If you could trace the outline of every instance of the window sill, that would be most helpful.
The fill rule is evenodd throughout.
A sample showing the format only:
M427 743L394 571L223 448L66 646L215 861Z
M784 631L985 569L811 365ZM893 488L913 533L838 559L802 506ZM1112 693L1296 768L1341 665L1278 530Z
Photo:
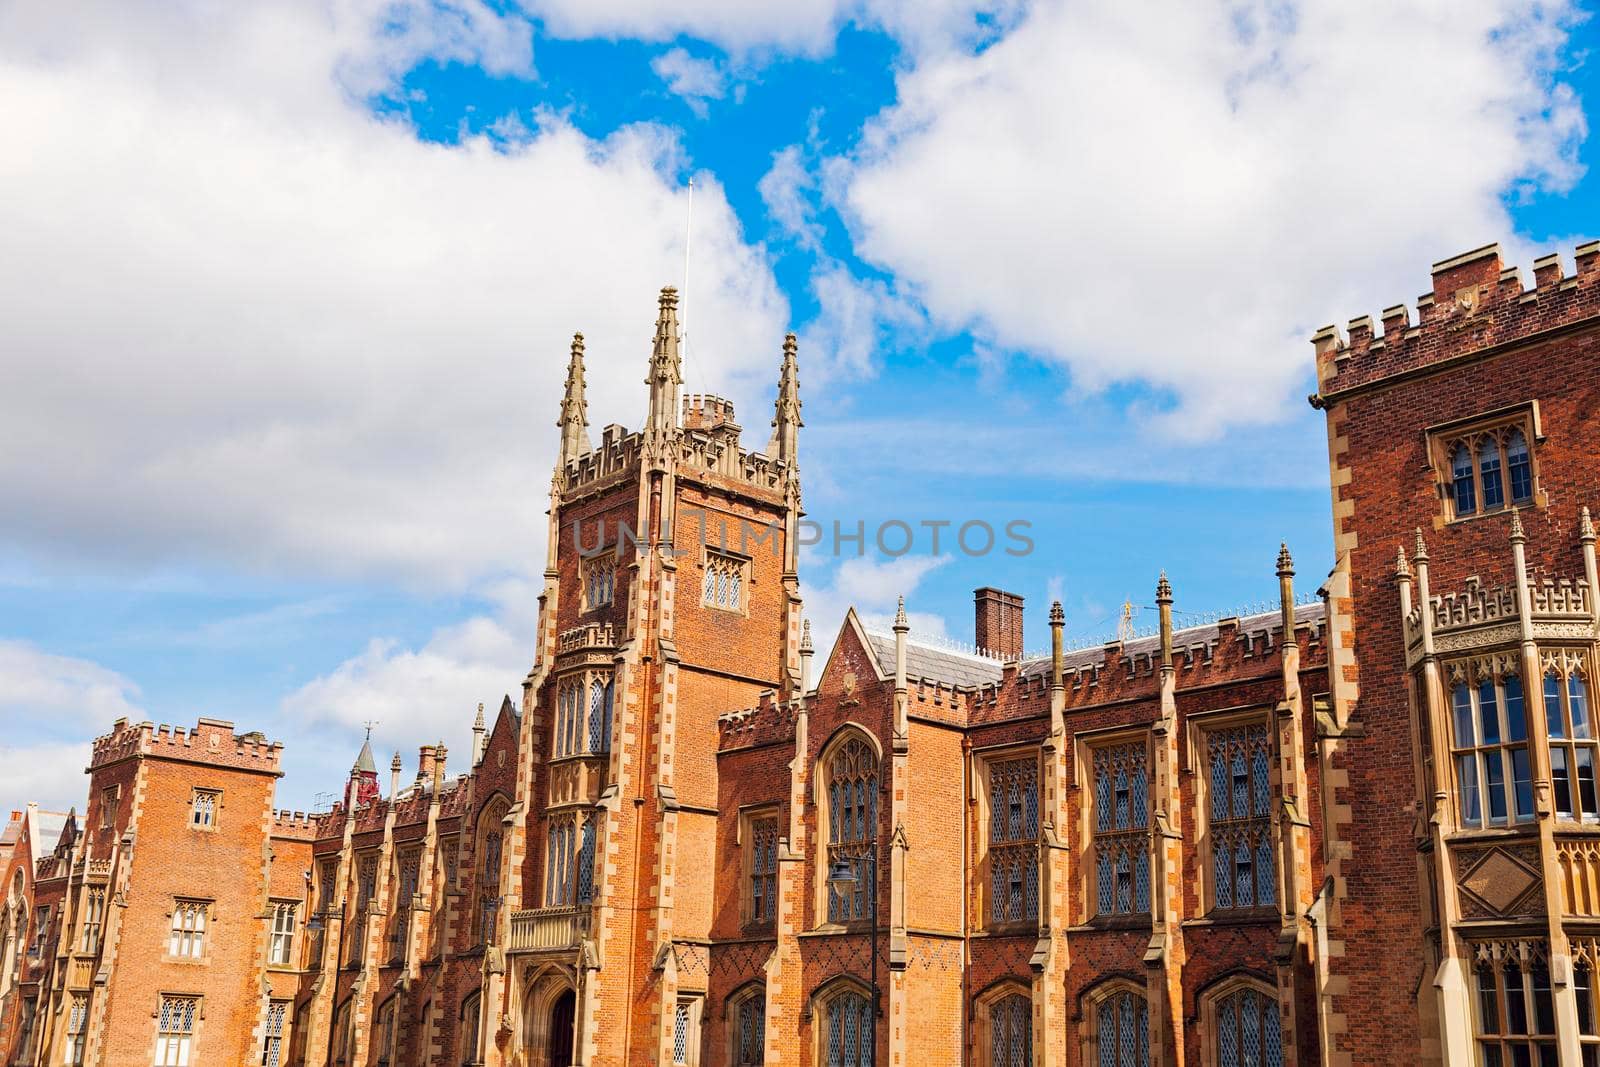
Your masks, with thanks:
M973 932L972 937L981 937L994 939L999 938L1023 937L1036 938L1039 932L1039 926L1037 921L1028 921L991 925Z
M1092 916L1080 925L1072 928L1072 932L1109 931L1123 931L1132 930L1149 931L1151 927L1151 916L1149 911L1144 912L1122 913Z
M1502 840L1532 836L1537 834L1538 825L1536 820L1530 820L1507 826L1498 826L1486 828L1460 828L1446 835L1444 839L1447 843Z
M1257 925L1280 922L1280 914L1275 906L1244 909L1215 909L1204 917L1186 920L1181 923L1182 928L1194 928Z
M1539 509L1546 507L1543 493L1536 491L1533 497L1523 502L1515 502L1490 510L1481 509L1464 516L1451 515L1445 519L1445 526L1453 526L1470 523L1480 519L1504 518L1514 510Z
M875 932L871 924L863 920L846 924L830 923L798 933L798 937L823 937L830 936L863 935ZM884 927L881 921L877 928L877 932L883 932Z

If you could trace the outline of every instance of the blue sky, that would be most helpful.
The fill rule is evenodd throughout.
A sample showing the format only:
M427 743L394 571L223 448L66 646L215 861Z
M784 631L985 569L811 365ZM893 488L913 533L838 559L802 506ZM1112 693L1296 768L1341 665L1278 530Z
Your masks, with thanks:
M1074 640L1106 636L1124 599L1142 606L1165 568L1184 612L1226 611L1273 596L1276 545L1288 541L1309 593L1331 566L1323 425L1309 408L1311 332L1424 292L1430 262L1497 239L1520 265L1593 237L1587 12L1559 3L1399 3L1368 13L1330 2L1200 5L864 0L768 5L701 0L304 0L280 5L0 5L0 225L9 250L0 267L0 697L10 802L80 803L85 743L119 714L173 723L222 716L288 742L283 802L303 808L337 785L369 719L384 751L442 738L461 754L476 705L516 691L528 664L565 342L578 329L588 336L591 425L639 425L655 289L683 282L685 233L691 233L686 388L734 398L751 448L764 444L783 331L800 333L806 507L819 523L1028 522L1031 554L932 555L925 537L903 558L808 552L802 581L814 625L831 634L849 603L880 617L905 593L917 632L970 640L972 588L994 583L1026 595L1031 646L1042 644L1047 603L1062 598Z

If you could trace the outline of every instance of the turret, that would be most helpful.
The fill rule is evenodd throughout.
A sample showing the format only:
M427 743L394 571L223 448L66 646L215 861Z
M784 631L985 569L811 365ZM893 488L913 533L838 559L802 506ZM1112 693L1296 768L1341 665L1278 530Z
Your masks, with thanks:
M373 803L379 798L380 794L377 769L370 744L371 727L368 727L366 739L351 770L345 797L346 810L350 810Z
M576 333L572 340L569 365L558 425L561 431L561 446L560 459L563 466L569 461L589 452L592 448L588 433L585 373L583 360L584 342L582 333Z
M652 432L663 434L675 428L682 373L677 316L678 293L674 287L669 286L662 289L659 297L658 314L649 374L645 382L649 387L650 405L645 427L647 436Z
M797 363L797 336L791 332L785 337L779 383L775 404L775 416L772 422L773 433L767 449L768 458L792 465L797 460L797 431L802 426Z

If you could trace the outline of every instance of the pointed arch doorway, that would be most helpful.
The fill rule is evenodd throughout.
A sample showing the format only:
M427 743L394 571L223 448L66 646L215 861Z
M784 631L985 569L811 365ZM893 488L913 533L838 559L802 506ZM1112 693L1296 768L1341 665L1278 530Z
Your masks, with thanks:
M575 994L570 988L557 995L551 1006L548 1031L547 1060L549 1067L571 1067L573 1060L575 1011Z

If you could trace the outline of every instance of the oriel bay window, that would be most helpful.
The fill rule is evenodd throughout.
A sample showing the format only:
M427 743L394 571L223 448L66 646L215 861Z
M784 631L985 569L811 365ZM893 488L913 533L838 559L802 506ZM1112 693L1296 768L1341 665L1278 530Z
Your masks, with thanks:
M1101 746L1093 752L1093 870L1096 915L1148 913L1150 906L1148 744L1142 735L1137 741Z
M994 925L1036 921L1038 916L1038 844L1039 829L1038 758L1031 752L1026 757L997 760L988 764L988 856L990 880L990 923Z
M1451 708L1454 759L1459 818L1462 827L1477 828L1529 821L1534 817L1531 765L1528 746L1524 694L1520 678L1513 674L1493 675L1484 666L1452 667ZM1469 681L1469 673L1478 675L1476 683Z
M1543 695L1551 764L1553 801L1558 818L1577 821L1600 822L1600 810L1597 806L1595 771L1600 745L1592 719L1588 682L1578 655L1564 654L1546 654Z
M580 820L573 813L551 817L547 825L545 907L564 907L592 902L594 893L593 870L598 829L598 825L593 815Z
M1475 947L1476 977L1474 1022L1481 1064L1485 1067L1519 1067L1531 1065L1555 1067L1558 1043L1550 976L1543 943L1530 940L1480 944ZM1582 1030L1583 995L1579 989L1580 1030Z
M1259 720L1206 730L1206 748L1209 773L1208 833L1210 850L1211 902L1214 909L1237 909L1270 906L1276 903L1276 874L1270 824L1271 788L1270 774L1271 758L1270 737L1265 721Z
M552 753L556 758L579 755L597 755L609 752L613 711L614 693L613 682L609 675L603 676L587 672L561 680L557 687L556 706Z

